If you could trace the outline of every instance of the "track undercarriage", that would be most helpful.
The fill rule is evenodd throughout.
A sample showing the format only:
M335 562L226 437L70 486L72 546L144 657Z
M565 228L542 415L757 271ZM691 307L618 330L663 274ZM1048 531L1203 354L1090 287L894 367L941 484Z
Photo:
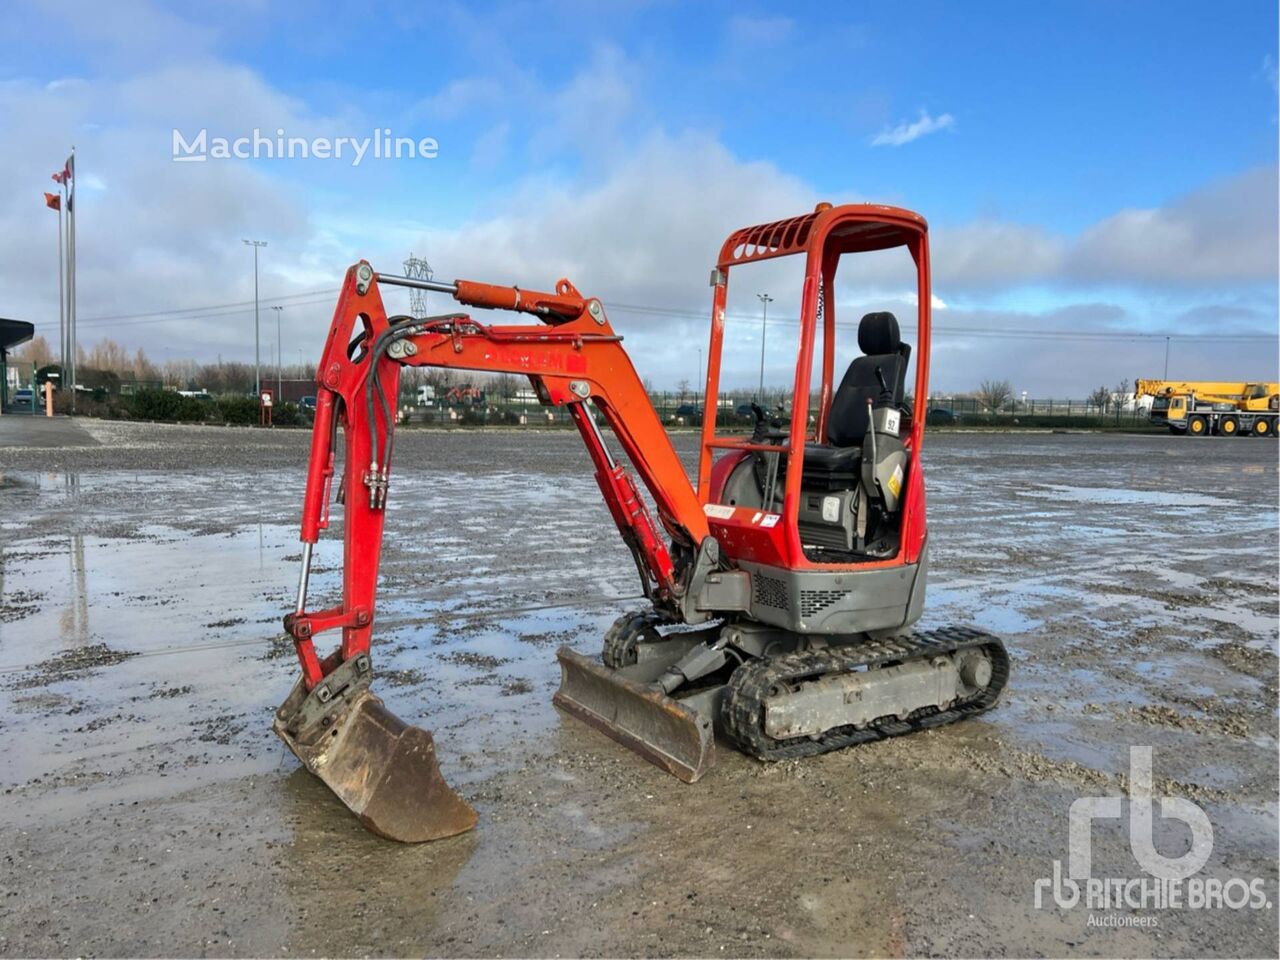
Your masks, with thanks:
M985 711L996 703L1008 679L1009 659L1002 642L991 634L965 627L903 632L880 639L867 634L828 636L798 634L750 622L713 624L694 629L667 622L654 610L624 613L606 633L600 663L564 647L558 652L563 680L554 702L687 782L695 782L714 764L714 733L720 733L746 754L767 761L797 759L947 724Z

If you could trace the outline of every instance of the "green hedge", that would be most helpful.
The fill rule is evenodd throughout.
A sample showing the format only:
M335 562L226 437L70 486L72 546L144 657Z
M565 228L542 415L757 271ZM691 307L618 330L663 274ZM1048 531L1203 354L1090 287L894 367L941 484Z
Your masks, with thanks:
M182 395L174 391L146 389L128 398L123 398L120 413L134 419L176 422L208 422L241 425L256 425L261 421L257 398L244 396L225 396L214 399L199 399ZM274 407L273 423L283 426L297 426L305 422L302 410L297 403L286 402ZM114 410L106 415L116 415Z
M298 426L304 423L302 411L298 404L286 401L275 406L273 410L273 424L283 426Z
M240 425L253 425L260 422L259 403L256 397L244 396L221 396L214 401L219 416L225 423Z
M141 390L129 400L129 412L134 418L183 422L197 422L207 420L211 412L211 404L193 397L187 397L173 391L157 390Z

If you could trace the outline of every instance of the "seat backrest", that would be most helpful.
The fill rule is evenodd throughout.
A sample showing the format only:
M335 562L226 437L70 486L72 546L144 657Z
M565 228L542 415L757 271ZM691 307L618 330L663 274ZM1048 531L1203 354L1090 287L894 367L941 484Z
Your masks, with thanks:
M896 317L890 312L867 313L859 323L858 344L864 355L852 361L833 398L827 422L827 439L830 444L843 447L861 445L868 426L867 400L877 401L883 391L875 371L879 368L892 394L894 406L900 405L903 398L905 377L911 350L910 346L902 342Z

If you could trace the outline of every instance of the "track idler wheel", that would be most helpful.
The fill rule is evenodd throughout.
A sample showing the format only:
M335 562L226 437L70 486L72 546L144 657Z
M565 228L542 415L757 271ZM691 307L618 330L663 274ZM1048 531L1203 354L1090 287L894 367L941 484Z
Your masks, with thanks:
M428 731L402 722L369 689L372 671L368 654L360 654L336 668L309 692L301 679L277 712L273 728L306 768L324 782L369 830L388 839L410 843L437 840L468 831L476 825L477 813L448 786L439 770L433 738Z
M625 613L614 622L604 636L601 658L605 666L615 669L631 666L638 662L638 646L643 643L655 642L662 639L655 628L664 621L663 616L653 609Z

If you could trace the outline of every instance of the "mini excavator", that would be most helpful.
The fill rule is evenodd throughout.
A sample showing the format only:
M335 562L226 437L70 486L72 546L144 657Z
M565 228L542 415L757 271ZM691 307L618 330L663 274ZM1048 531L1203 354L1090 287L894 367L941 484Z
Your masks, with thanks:
M430 732L398 720L370 690L376 585L390 475L400 372L407 365L526 375L542 404L565 408L586 445L601 493L639 572L647 605L620 616L606 633L599 659L562 646L556 705L686 782L699 780L715 762L717 734L748 755L767 761L798 758L947 724L991 708L1007 682L1010 660L999 638L964 626L913 630L923 610L928 561L922 445L929 372L930 284L927 223L916 213L885 205L821 205L808 214L738 230L727 237L711 275L713 298L705 396L718 397L728 288L735 267L775 258L805 258L791 419L770 419L759 409L751 435L717 430L717 404L705 410L696 483L688 477L599 298L584 296L565 278L549 293L461 280L449 283L377 273L365 260L348 269L317 372L318 389L302 516L302 567L295 607L283 620L301 663L301 676L275 716L274 731L374 833L411 843L447 837L473 828L478 815L443 781ZM905 246L916 267L916 349L904 342L893 313L868 312L857 326L858 355L837 381L835 277L843 257ZM327 524L334 477L343 514L344 557L342 602L325 610L306 608L312 547ZM537 323L487 325L462 312L427 317L387 316L380 291L391 285L448 293L459 305L529 314ZM340 646L322 658L316 636L341 630ZM651 498L652 510L611 444L622 449ZM815 397L809 388L815 363L821 372ZM339 428L344 438L341 469L336 464Z

